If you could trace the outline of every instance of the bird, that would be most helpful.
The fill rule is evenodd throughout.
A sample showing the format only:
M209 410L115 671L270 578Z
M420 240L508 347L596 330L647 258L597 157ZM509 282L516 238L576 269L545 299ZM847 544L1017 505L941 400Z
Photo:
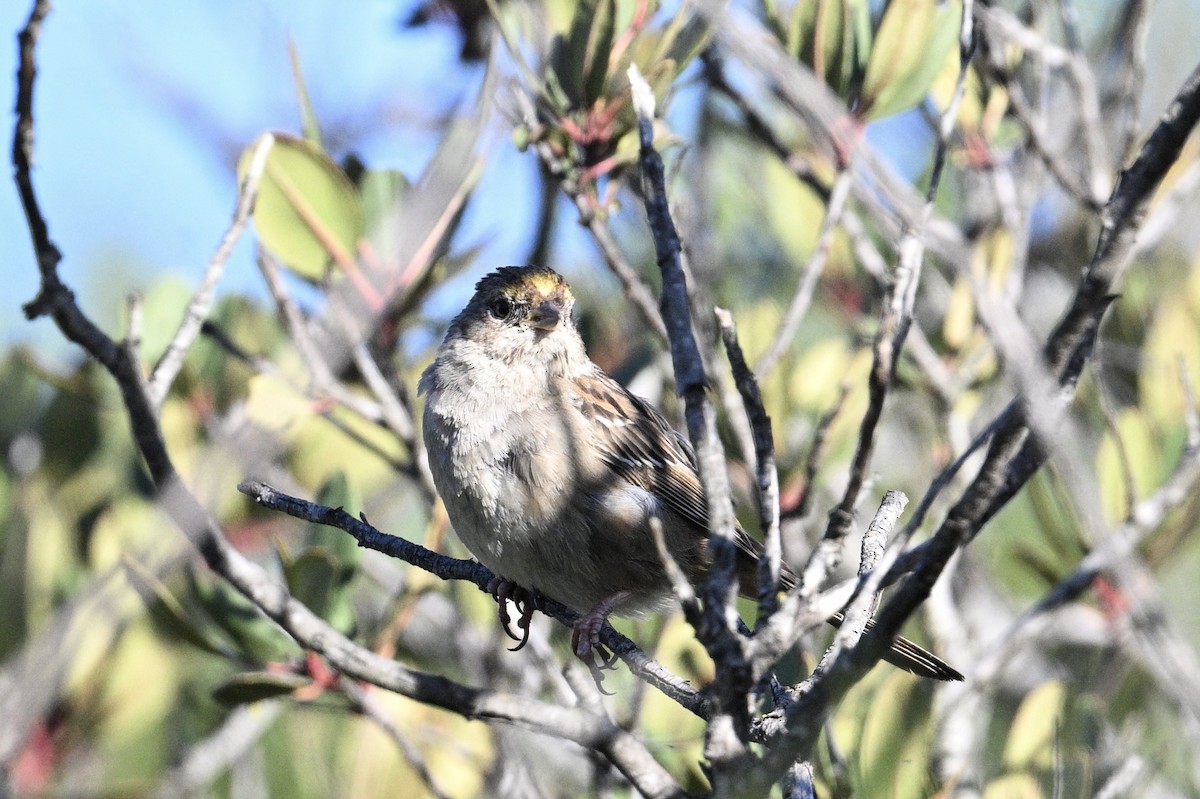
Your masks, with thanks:
M598 642L598 632L609 614L628 617L672 610L679 605L652 533L652 518L660 521L666 549L692 583L702 584L709 566L709 512L690 445L654 406L630 392L591 361L571 315L575 299L565 278L546 266L505 266L482 277L465 308L453 318L431 364L422 372L418 391L424 396L423 435L433 480L455 532L473 556L500 578L490 587L500 600L513 589L534 590L580 613L572 643L581 658ZM883 659L918 675L939 680L962 679L957 671L914 643L897 636ZM755 596L761 544L738 525L735 536L739 589L743 596ZM795 574L785 567L781 583L785 589L795 583Z

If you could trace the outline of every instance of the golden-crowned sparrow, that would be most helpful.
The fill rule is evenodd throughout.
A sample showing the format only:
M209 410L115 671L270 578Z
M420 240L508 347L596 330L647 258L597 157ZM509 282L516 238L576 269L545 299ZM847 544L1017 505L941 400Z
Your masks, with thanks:
M425 394L424 437L433 478L457 534L480 561L509 582L542 593L585 615L577 651L585 653L609 611L624 616L673 607L674 595L649 526L653 515L661 520L666 546L691 581L702 581L708 562L708 512L689 446L658 411L620 386L589 359L571 316L574 299L565 280L548 267L503 267L481 279L471 300L450 325L436 358L421 377L420 390ZM941 679L961 679L957 672L913 643L898 637L885 658L915 674ZM737 532L739 582L744 595L755 594L760 545L740 528ZM784 574L784 587L795 582L791 572Z

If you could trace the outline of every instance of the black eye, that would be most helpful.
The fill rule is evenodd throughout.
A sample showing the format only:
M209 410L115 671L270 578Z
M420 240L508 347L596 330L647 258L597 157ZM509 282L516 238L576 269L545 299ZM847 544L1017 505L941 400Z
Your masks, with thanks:
M494 317L501 320L508 318L513 309L513 305L511 301L505 297L501 297L493 301L490 307L491 312Z

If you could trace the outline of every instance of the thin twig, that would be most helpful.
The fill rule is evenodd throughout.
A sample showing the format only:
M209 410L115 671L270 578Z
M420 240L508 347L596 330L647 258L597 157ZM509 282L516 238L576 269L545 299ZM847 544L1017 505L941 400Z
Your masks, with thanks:
M858 574L862 578L875 574L876 580L866 580L858 595L846 609L844 620L839 628L831 655L835 659L841 650L852 650L860 640L872 611L878 600L877 585L884 572L877 570L883 557L887 541L899 518L908 502L908 497L902 492L890 489L885 494L871 522L863 536Z
M937 394L939 400L947 407L951 407L966 385L972 381L972 375L965 373L952 375L919 326L912 326L909 330L906 350ZM857 263L873 277L880 292L885 293L889 278L887 263L867 232L859 215L848 209L843 215L842 228L850 238Z
M1135 259L1144 253L1149 252L1169 235L1178 231L1181 216L1192 208L1200 191L1200 161L1194 161L1185 166L1169 185L1163 189L1150 209L1134 243L1131 257Z
M392 388L363 342L339 346L331 363L311 334L309 322L291 297L284 282L281 268L273 256L261 248L258 255L258 265L311 380L309 395L315 398L327 396L372 424L383 425L402 442L409 453L410 461L406 464L387 458L402 473L412 478L424 497L431 501L436 494L428 467L427 454L418 439L411 409ZM348 359L352 358L374 396L375 400L348 389L335 375ZM342 331L349 341L354 341L359 335L345 322ZM345 318L335 310L334 315L339 321Z
M1139 788L1144 788L1146 784L1146 777L1149 770L1147 763L1141 756L1131 753L1127 757L1099 787L1094 795L1096 799L1119 799L1137 794Z
M373 454L395 472L417 479L416 470L412 463L399 460L377 442L371 440L338 416L334 408L317 398L312 404L313 412L363 449ZM302 388L295 383L267 358L249 353L232 340L225 332L207 320L202 326L202 334L227 354L245 364L259 375L273 377L301 397L307 396Z
M659 558L673 590L679 600L686 619L698 630L702 624L702 607L694 588L668 547L665 538L662 521L657 515L650 518L650 529Z
M1112 402L1104 382L1097 380L1097 401L1116 454L1122 490L1123 506L1127 516L1133 513L1137 502L1137 493L1134 470L1125 441L1124 436L1118 425ZM1097 360L1103 364L1103 356L1098 349Z
M838 394L833 403L819 419L809 442L809 451L804 464L802 493L794 507L784 509L781 515L784 520L802 519L807 516L815 496L816 478L826 453L829 432L845 404L850 391L850 384L842 382L838 389Z
M808 158L801 152L792 152L775 133L771 126L744 94L736 90L727 80L719 53L715 47L708 47L700 54L706 79L711 87L725 95L737 108L745 120L748 131L758 140L769 147L788 168L796 178L806 185L825 203L829 203L830 191L817 177Z
M1078 18L1071 0L1062 0L1061 8L1070 56L1067 75L1073 83L1078 104L1078 139L1082 140L1082 158L1088 195L1100 201L1111 192L1109 177L1112 168L1107 159L1107 148L1104 136L1105 127L1102 123L1099 96L1094 73L1089 67L1077 29Z
M448 795L440 787L430 771L423 755L401 731L395 722L368 689L343 676L338 679L338 690L349 699L355 709L376 724L392 741L429 792L436 799L447 799Z
M737 56L763 84L763 90L774 94L808 130L811 158L837 164L839 159L851 163L855 177L852 188L854 199L874 220L885 235L899 238L903 231L917 228L926 214L924 202L913 190L909 181L895 173L862 136L845 137L848 124L853 127L852 114L823 82L782 49L772 35L749 13L716 0L698 0L697 5L712 25L718 45ZM969 246L958 226L933 213L924 225L927 246L939 259L956 266L970 263Z
M944 167L950 138L964 91L967 72L975 46L972 2L964 3L960 37L960 67L954 93L940 119L934 162L926 192L924 209L919 223L905 234L899 245L899 258L893 282L885 296L873 349L873 363L868 383L869 403L859 428L859 437L851 465L848 483L840 502L830 513L825 533L810 557L796 590L803 595L811 594L840 559L841 542L851 528L855 509L865 482L875 443L875 433L910 326L925 252L925 237Z
M151 795L157 799L174 799L182 796L203 795L216 780L258 743L287 707L282 700L262 700L251 705L234 708L217 729L205 738L190 746L177 765L166 774L155 791Z
M940 182L950 135L953 129L975 43L973 1L965 0L959 35L960 69L954 94L941 119L933 168L919 221L901 243L900 261L894 293L888 304L878 340L885 344L876 348L876 364L872 371L872 392L880 406L910 323L924 250L924 237L932 215L932 207ZM820 672L803 686L797 699L786 711L786 733L766 753L758 771L745 770L739 776L746 780L743 790L764 792L776 776L784 773L797 759L806 757L815 742L833 701L844 694L880 656L884 648L896 635L899 618L897 614L886 628L881 622L855 645L833 660L828 671ZM864 462L869 458L870 431L860 433L860 450L866 450L862 457L856 452L850 485L845 493L843 503L831 513L826 539L832 534L840 539L839 530L849 522L846 497L857 497L856 477L860 460ZM888 339L883 339L889 315L894 321ZM803 583L791 594L803 596L806 589ZM836 557L827 551L822 559L827 564ZM812 579L813 573L806 568L805 578ZM869 410L864 422L864 429L873 411ZM883 576L872 574L876 584ZM909 616L915 605L905 607Z
M1060 383L1054 402L1061 404L1072 395L1081 370L1089 357L1102 318L1112 299L1111 291L1123 273L1142 212L1155 188L1178 157L1182 146L1200 118L1200 67L1187 79L1132 165L1122 172L1102 216L1102 228L1093 258L1065 315L1050 336L1044 350L1047 365ZM891 635L928 592L931 585L956 549L975 535L981 527L1018 490L1047 457L1046 450L1030 436L1030 420L1025 412L1007 412L1008 418L996 430L987 457L976 478L960 498L929 543L925 558L880 613L876 627L880 634ZM1039 420L1043 427L1059 416Z
M1118 81L1119 90L1118 101L1121 125L1121 134L1116 152L1122 160L1132 151L1138 132L1140 104L1146 81L1146 41L1149 24L1149 8L1151 4L1148 0L1130 0L1124 6L1124 16L1115 40L1127 49L1127 57L1120 71L1122 79Z
M259 137L248 161L246 171L239 187L237 204L231 222L204 271L202 279L186 309L177 331L158 361L148 381L152 403L160 409L170 387L182 368L186 356L196 339L212 305L216 285L222 275L226 264L247 225L257 197L258 186L266 166L267 159L274 144L274 138L269 132Z
M716 315L734 379L746 408L752 430L755 456L760 526L764 536L764 553L759 562L758 611L755 626L759 628L778 608L778 597L782 560L778 472L776 466L772 425L763 403L758 381L746 362L738 339L736 327L731 312L717 307Z
M1040 121L1036 113L1030 106L1018 81L1008 74L997 71L1008 95L1013 116L1028 132L1030 148L1040 159L1067 194L1076 200L1088 210L1095 212L1103 208L1103 196L1095 194L1088 184L1075 175L1060 153L1055 152L1047 139L1047 129L1052 124L1049 120ZM1059 124L1056 116L1053 124Z
M818 282L824 270L852 183L852 172L848 169L843 169L834 183L815 248L803 272L803 277L798 281L795 291L775 336L768 348L755 365L755 372L761 379L768 375L790 345L810 305Z
M327 358L311 334L308 321L290 295L284 283L281 267L272 254L260 248L257 261L267 286L282 316L289 335L309 375L312 385L309 394L315 397L327 396L371 422L378 424L384 417L382 406L369 398L346 389L334 375L344 367L348 359L345 352L337 353L334 358Z
M1195 649L1169 623L1169 614L1164 607L1149 567L1137 552L1130 552L1127 556L1114 562L1109 573L1128 610L1119 617L1123 634L1118 637L1124 648L1155 680L1164 696L1170 700L1180 718L1180 726L1193 758L1200 755L1200 660Z
M605 262L621 283L626 297L630 300L652 332L664 343L668 340L667 329L659 311L654 305L653 296L648 286L622 252L609 227L607 218L588 208L586 197L581 193L564 185L564 190L571 197L603 255Z

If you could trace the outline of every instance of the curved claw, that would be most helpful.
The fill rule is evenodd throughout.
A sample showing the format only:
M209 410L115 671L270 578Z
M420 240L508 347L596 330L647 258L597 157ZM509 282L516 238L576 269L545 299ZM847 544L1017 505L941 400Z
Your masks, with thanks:
M534 611L531 605L526 602L520 602L516 604L521 614L517 620L517 628L522 631L519 639L506 627L505 631L515 640L519 642L514 646L508 649L513 652L520 651L528 642L530 634L530 624Z
M616 653L602 646L597 646L595 650L600 660L600 668L607 670L614 670L619 660Z
M534 610L527 591L511 581L497 576L488 583L487 590L498 603L498 614L502 629L509 638L519 643L508 651L519 651L528 643L530 632L530 624ZM519 635L512 630L512 618L507 610L510 599L517 608L519 614L516 623Z
M601 665L597 665L592 659L588 658L584 661L597 689L602 695L611 696L616 694L605 689L603 684L605 675L604 672L609 669Z

